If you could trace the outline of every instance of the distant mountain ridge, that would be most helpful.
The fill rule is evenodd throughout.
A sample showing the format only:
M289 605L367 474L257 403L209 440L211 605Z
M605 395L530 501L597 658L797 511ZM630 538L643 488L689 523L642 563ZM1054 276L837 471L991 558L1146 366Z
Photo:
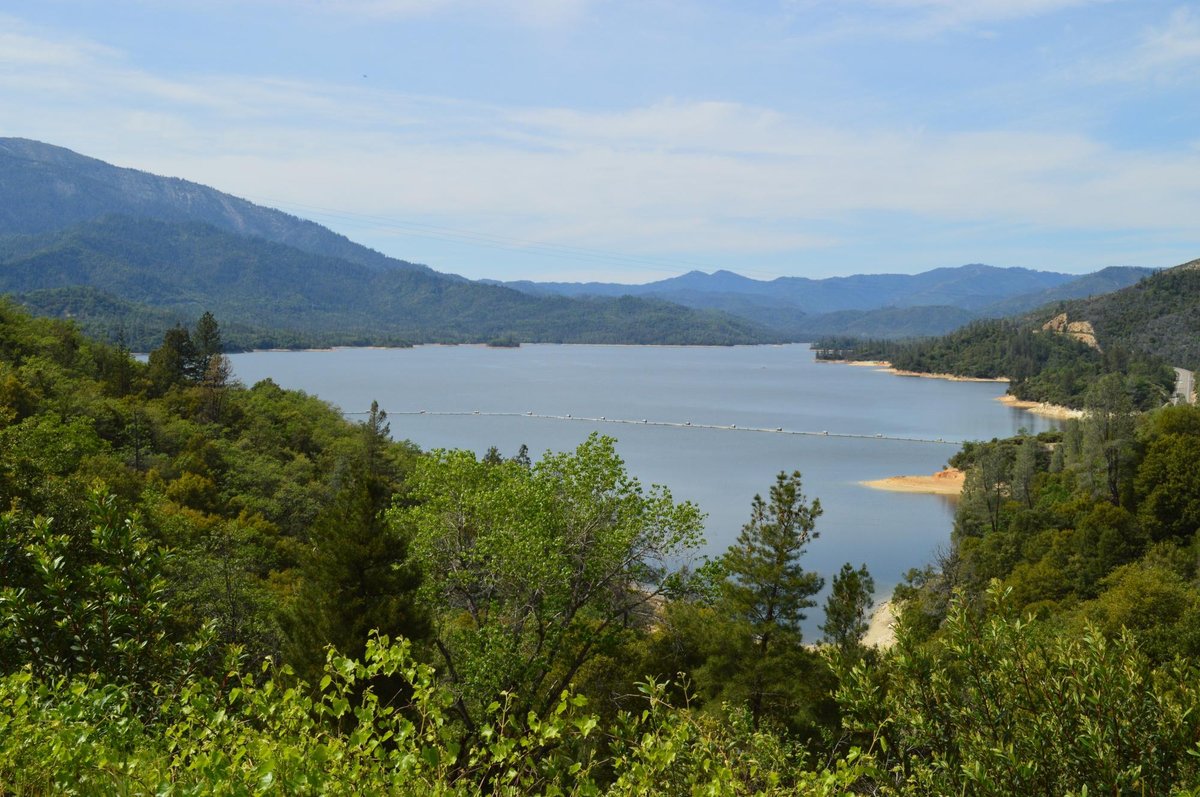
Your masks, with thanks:
M781 341L782 337L752 322L715 311L698 310L651 298L581 299L530 296L507 288L476 283L370 250L318 225L192 182L114 166L59 147L25 139L0 138L0 292L11 292L36 311L74 317L88 330L112 338L121 334L130 346L151 346L174 321L190 323L206 308L218 314L231 344L245 346L444 342L520 341L668 344L743 344Z
M1072 275L1018 268L1000 268L977 263L954 268L938 268L915 275L895 274L867 274L819 279L799 277L781 277L770 280L755 280L723 269L709 274L696 270L676 277L639 285L625 285L609 283L540 283L517 281L503 284L529 293L571 295L624 295L670 297L681 294L736 295L763 297L773 304L789 306L807 313L826 313L844 310L869 310L884 307L947 305L967 309L983 307L1001 298L1042 290L1074 280Z
M1110 268L1082 277L1063 273L972 264L956 267L944 267L916 274L867 274L819 279L784 277L758 281L723 269L710 274L695 270L676 277L638 285L515 281L501 284L535 295L598 296L650 296L696 308L716 309L759 322L791 338L806 339L828 335L855 335L867 337L902 337L943 334L975 319L1019 314L1051 302L1116 290L1153 273L1151 269L1127 267Z
M71 315L93 331L149 337L173 320L185 321L211 308L245 345L313 345L323 343L468 342L510 337L528 341L719 344L809 340L828 335L903 337L943 334L974 319L1029 312L1040 306L1125 287L1152 273L1146 269L1110 269L1084 276L973 264L915 274L864 274L824 279L784 277L764 282L724 270L709 274L697 271L643 285L474 281L380 254L319 225L193 182L117 167L63 148L26 139L0 138L0 291L10 291L39 312Z
M235 235L199 222L173 223L153 219L109 216L42 236L15 236L0 240L0 292L10 292L41 312L69 313L89 329L111 338L121 331L131 346L153 345L172 319L190 322L208 308L240 335L227 337L236 345L253 347L326 344L363 345L368 343L481 342L508 336L529 342L720 344L768 342L780 340L748 322L722 314L691 309L648 298L582 299L530 296L516 291L443 278L435 272L398 268L378 270L256 238Z

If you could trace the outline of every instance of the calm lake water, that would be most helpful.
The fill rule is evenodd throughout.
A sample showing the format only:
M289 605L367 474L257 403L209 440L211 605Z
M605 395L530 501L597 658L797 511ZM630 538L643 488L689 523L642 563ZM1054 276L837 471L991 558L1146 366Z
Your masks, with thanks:
M615 437L628 470L645 484L665 484L677 500L692 500L707 513L707 553L718 554L736 539L756 493L765 493L779 471L801 470L806 494L820 499L824 512L818 522L819 538L810 545L803 565L831 577L844 562L866 563L876 580L878 597L886 597L908 568L923 565L949 538L953 509L949 498L875 491L858 482L895 475L932 473L941 468L964 440L987 439L1049 428L1053 423L993 400L1004 393L1004 385L900 377L870 368L816 362L807 345L739 347L660 347L525 345L512 350L473 346L427 346L410 349L343 349L302 352L253 352L231 356L237 377L249 386L263 378L322 397L348 413L363 413L374 399L388 412L393 437L410 439L423 448L468 448L481 454L494 445L511 457L524 442L535 459L543 451L572 449L593 430ZM750 428L817 433L809 435L755 431Z

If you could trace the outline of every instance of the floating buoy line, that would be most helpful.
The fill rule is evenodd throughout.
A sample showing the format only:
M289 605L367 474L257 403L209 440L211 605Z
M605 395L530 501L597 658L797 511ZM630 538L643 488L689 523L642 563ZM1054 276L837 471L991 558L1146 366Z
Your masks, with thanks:
M782 427L760 427L683 422L620 418L577 416L572 414L556 415L525 412L441 411L415 410L409 411L388 412L389 416L482 417L504 417L577 422L692 429L702 429L734 432L855 439L883 440L956 446L961 446L961 441L874 434L848 433L844 432L793 430ZM367 415L367 412L352 412L345 415Z

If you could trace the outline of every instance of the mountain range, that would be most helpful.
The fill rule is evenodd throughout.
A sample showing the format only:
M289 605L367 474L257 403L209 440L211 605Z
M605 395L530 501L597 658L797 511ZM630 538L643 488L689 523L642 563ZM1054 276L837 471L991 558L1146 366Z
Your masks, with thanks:
M792 339L809 339L829 335L853 335L869 337L906 337L944 334L978 318L1016 315L1059 300L1086 297L1128 286L1154 272L1150 268L1112 267L1084 276L1019 268L1000 268L980 263L951 268L940 268L913 275L893 274L864 274L823 279L796 277L756 280L723 269L710 274L695 270L680 276L639 285L516 281L499 283L533 295L596 296L630 295L656 298L695 308L714 309L763 324Z
M242 347L493 341L628 343L730 344L809 340L829 334L889 337L941 335L976 318L1024 313L1048 303L1089 296L1134 284L1152 272L1144 268L1111 268L1085 276L974 264L915 274L869 274L823 279L792 277L758 281L729 271L693 272L643 285L474 281L379 253L317 224L195 183L119 167L38 141L0 138L0 289L41 314L73 317L88 331L141 349L156 343L165 329L211 310L220 318L229 342Z
M227 330L226 341L244 347L382 343L522 341L613 343L729 344L775 342L782 338L759 325L715 311L693 309L651 298L574 298L531 295L446 274L373 251L323 227L192 182L116 167L62 148L23 139L0 139L0 289L40 312L75 317L86 330L109 338L119 334L134 348L152 346L173 323L189 323L205 310L214 312Z

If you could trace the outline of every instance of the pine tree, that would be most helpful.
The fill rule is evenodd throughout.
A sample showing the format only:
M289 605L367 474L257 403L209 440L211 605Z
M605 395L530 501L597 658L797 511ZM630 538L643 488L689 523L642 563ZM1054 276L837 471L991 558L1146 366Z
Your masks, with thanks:
M325 658L324 648L330 644L346 656L361 657L371 630L393 637L422 638L426 627L416 608L414 598L420 577L408 561L407 541L389 529L381 514L389 499L382 480L373 479L360 468L355 468L328 508L316 520L307 549L301 561L302 582L294 603L293 615L285 619L289 640L288 659L302 676L317 677Z
M212 359L223 353L223 346L219 326L212 313L207 310L198 321L192 339L194 350L194 359L191 365L192 375L194 379L198 381L204 377L208 370Z
M149 354L149 377L157 393L164 393L172 386L186 383L191 376L195 358L195 347L187 330L179 325L166 331L161 346Z
M1022 430L1014 461L1011 488L1012 498L1022 504L1025 508L1032 509L1034 502L1033 480L1037 472L1037 455L1038 449L1041 445L1035 437L1029 435Z
M383 512L390 506L400 478L399 469L387 454L389 429L385 414L374 401L368 419L362 425L362 443L358 455L348 464L340 487L329 506L317 517L300 567L302 579L290 616L283 618L289 641L289 660L301 675L318 677L329 644L350 657L360 656L371 631L418 640L427 634L427 622L415 603L420 574L409 560L408 539L388 525Z
M748 639L747 661L744 668L748 701L753 723L756 729L765 714L785 715L794 709L789 695L779 692L778 686L799 674L786 672L802 649L801 622L806 618L805 610L816 605L812 598L822 587L825 581L818 574L804 571L799 561L809 541L816 538L815 521L822 512L818 499L809 503L801 490L801 475L798 471L788 475L782 471L771 488L769 504L756 494L752 504L751 518L724 557L727 577L721 606Z
M1086 396L1087 414L1084 424L1085 453L1089 456L1099 490L1115 506L1121 506L1122 488L1128 479L1130 454L1134 436L1134 406L1125 390L1124 379L1118 374L1106 374L1090 387Z
M859 647L862 637L869 627L867 613L873 601L874 582L864 563L857 571L848 561L833 579L830 593L825 605L825 622L820 626L826 642L837 647L843 653L851 652Z

